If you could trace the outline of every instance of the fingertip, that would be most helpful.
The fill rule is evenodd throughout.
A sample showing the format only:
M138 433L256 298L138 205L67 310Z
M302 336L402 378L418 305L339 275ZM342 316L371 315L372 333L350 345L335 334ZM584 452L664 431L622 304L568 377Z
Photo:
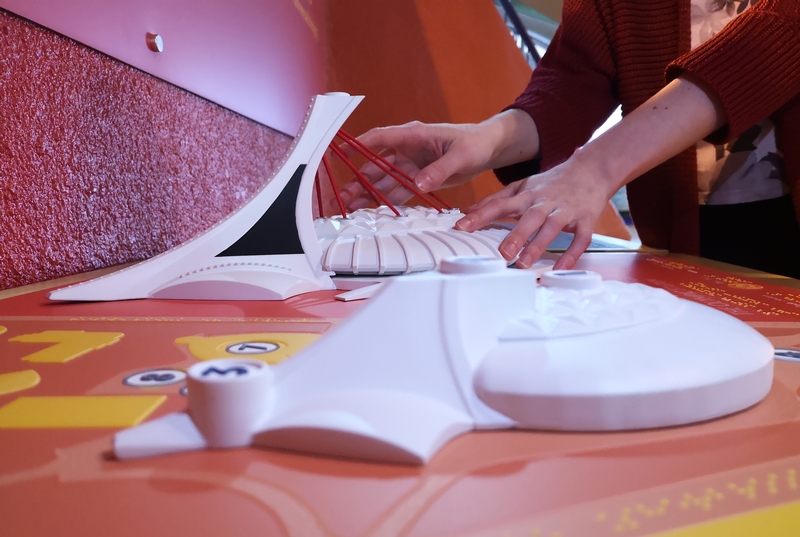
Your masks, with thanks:
M506 260L510 261L516 257L519 252L519 246L514 243L505 245L501 244L499 251ZM522 261L522 257L516 262L519 263Z
M569 270L573 268L576 262L572 255L562 254L559 258L554 265L554 270Z
M451 155L448 159L448 153L445 153L443 156L424 167L417 174L415 178L415 182L420 189L427 192L436 188L443 184L452 174L451 166L447 164L452 159Z
M468 216L462 218L455 223L455 228L464 231L472 231L474 223L474 218Z
M560 257L557 262L556 266L561 269L565 270L569 270L574 267L581 256L591 244L591 233L586 233L576 232L572 242L569 247Z
M517 261L516 265L521 268L526 269L530 269L537 260L535 257L527 253L523 253Z

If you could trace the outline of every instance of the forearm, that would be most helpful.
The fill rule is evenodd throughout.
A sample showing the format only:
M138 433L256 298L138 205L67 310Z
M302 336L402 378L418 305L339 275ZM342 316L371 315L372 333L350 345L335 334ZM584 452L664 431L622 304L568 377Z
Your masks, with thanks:
M678 78L627 116L619 123L595 140L589 143L572 158L575 164L583 164L592 168L594 176L607 183L608 190L611 194L632 180L691 146L720 128L726 121L719 103L713 95L686 78Z
M534 121L529 114L521 110L513 109L502 112L479 124L479 128L484 130L486 137L486 141L492 149L491 159L487 164L487 169L498 168L533 159L539 154L539 137L537 128Z

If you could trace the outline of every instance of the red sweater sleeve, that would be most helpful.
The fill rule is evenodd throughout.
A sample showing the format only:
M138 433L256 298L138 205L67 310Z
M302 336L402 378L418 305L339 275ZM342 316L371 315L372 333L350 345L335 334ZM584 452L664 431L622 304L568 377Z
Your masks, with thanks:
M605 120L618 104L614 91L614 66L600 10L592 0L565 0L562 21L546 53L532 74L529 84L521 96L509 107L524 110L535 120L540 139L540 153L538 159L495 170L498 177L505 184L559 164L571 156L575 149L586 143L593 133Z
M667 82L685 72L689 73L702 82L719 97L727 117L727 125L708 138L712 143L723 143L738 136L747 129L768 117L800 92L800 0L761 0L733 20L718 34L690 52L678 58L668 66L666 73Z

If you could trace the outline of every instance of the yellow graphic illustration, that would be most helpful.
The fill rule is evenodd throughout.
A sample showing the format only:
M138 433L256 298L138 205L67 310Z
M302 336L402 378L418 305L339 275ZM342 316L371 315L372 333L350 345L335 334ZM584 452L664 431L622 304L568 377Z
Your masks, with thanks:
M54 343L55 345L26 356L22 360L32 362L63 363L71 360L90 352L113 344L119 341L125 334L116 332L54 331L45 331L34 334L29 334L13 337L8 341L27 343Z
M6 327L2 326L0 326L0 334L2 334L6 332L7 331Z
M41 379L38 373L33 370L25 370L10 373L0 374L0 395L8 394L25 390L38 385Z
M766 537L792 537L796 535L800 524L800 503L796 502L733 516L721 520L657 534L657 537L749 537L753 536Z
M0 429L21 428L69 428L106 427L110 428L129 427L139 424L166 400L166 396L160 395L151 396L62 396L40 397L21 397L0 408Z
M258 360L274 365L288 358L319 338L320 334L298 333L277 333L259 333L237 334L218 336L191 336L178 338L174 341L180 345L188 345L189 352L196 358L200 360L207 360L223 358L240 358L245 357Z

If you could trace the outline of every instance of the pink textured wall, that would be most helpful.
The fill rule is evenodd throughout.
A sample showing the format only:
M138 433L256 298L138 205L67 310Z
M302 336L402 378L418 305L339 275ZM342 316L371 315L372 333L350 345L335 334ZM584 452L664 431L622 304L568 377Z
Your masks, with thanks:
M0 267L0 290L148 257L190 238L235 209L265 181L289 146L288 137L15 16L0 10Z

